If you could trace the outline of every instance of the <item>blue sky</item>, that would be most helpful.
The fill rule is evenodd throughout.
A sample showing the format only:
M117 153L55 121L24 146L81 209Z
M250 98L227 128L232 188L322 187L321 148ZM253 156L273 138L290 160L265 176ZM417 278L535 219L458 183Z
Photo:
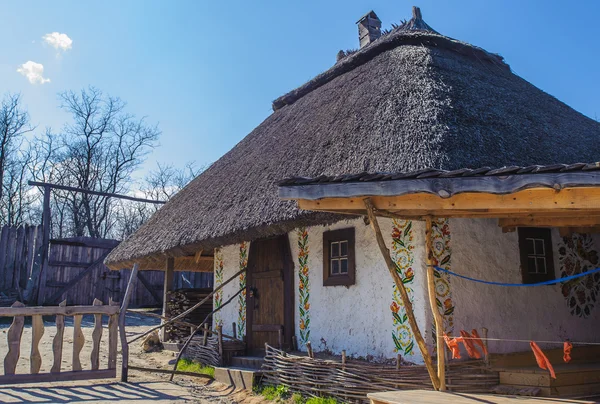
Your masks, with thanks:
M356 19L372 9L380 16L384 28L410 17L412 4L420 6L425 21L440 33L469 42L504 56L514 72L591 118L600 118L600 49L597 41L600 36L600 1L507 0L317 1L124 1L4 1L0 3L2 19L0 26L0 93L21 92L34 124L59 130L68 118L58 107L57 92L75 90L91 85L127 101L128 111L158 123L163 133L160 146L150 156L145 169L151 168L158 161L179 166L192 159L199 165L212 163L239 141L271 113L271 101L333 65L337 50L358 47ZM16 70L29 60L43 65L43 77L51 82L32 84ZM41 38L52 32L64 33L73 41L69 50L55 49Z

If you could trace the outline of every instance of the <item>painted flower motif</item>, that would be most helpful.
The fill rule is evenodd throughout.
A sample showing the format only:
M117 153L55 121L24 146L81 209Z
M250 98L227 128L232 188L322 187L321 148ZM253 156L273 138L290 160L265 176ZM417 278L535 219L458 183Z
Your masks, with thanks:
M307 311L310 309L310 303L306 302L304 306L304 310Z
M400 307L394 300L390 306L390 308L392 312L397 314L399 312L400 308Z
M401 270L403 270L407 268L412 264L413 260L407 248L400 248L396 250L396 263L397 267Z
M299 326L301 330L305 330L306 327L304 319L301 319L300 324Z
M445 300L443 304L445 310L448 310L453 308L453 304L451 299L449 298Z

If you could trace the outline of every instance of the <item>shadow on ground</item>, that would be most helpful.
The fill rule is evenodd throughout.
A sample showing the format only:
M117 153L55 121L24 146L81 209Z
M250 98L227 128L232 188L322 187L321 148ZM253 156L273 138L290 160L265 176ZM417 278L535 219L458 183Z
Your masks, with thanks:
M84 385L30 385L4 386L0 387L0 403L34 403L43 402L50 403L73 402L119 402L154 403L162 401L171 403L179 401L183 402L192 399L188 392L177 385L161 382L115 383L107 383Z

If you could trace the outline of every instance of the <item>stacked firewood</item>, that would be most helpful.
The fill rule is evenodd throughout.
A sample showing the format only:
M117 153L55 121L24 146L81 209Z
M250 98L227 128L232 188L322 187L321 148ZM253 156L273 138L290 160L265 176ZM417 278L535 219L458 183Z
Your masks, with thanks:
M213 290L209 288L203 288L201 289L180 289L173 291L167 292L167 317L172 318L182 313L201 301L209 295ZM198 325L213 311L213 300L210 298L201 306L180 320L187 323ZM191 333L191 327L180 324L174 324L166 327L166 332L171 341L183 341L187 339ZM211 320L209 317L208 322L209 328L211 325Z

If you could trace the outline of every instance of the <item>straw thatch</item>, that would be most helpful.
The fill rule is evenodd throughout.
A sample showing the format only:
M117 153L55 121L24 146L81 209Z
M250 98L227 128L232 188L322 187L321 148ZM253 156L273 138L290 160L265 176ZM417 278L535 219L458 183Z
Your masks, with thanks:
M427 168L452 169L467 167L568 163L597 160L600 147L600 124L586 117L512 73L500 57L473 46L427 31L409 29L423 25L412 22L398 28L358 51L345 57L329 70L274 102L274 113L232 149L181 191L132 236L114 249L106 261L114 263L167 251L181 254L286 232L300 225L309 225L331 221L334 217L298 211L294 202L278 200L276 183L285 177L329 175L362 172L405 172Z

